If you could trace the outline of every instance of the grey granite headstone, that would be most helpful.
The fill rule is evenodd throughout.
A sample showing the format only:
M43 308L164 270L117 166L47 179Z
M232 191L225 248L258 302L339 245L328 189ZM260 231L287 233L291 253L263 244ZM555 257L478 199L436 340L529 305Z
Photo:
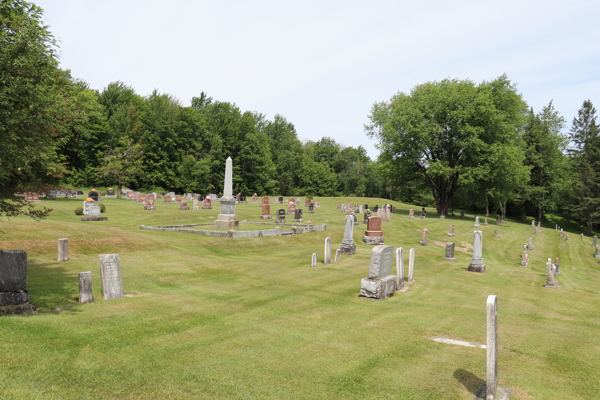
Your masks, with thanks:
M80 292L79 299L80 305L92 301L92 271L84 272L79 273L79 288Z
M483 253L483 231L473 231L473 248L472 261L468 268L469 271L485 273L485 267Z
M404 254L403 247L401 247L396 249L396 292L404 288Z
M124 298L124 292L121 278L120 267L120 254L104 254L99 256L100 260L100 272L103 295L105 300Z
M529 237L527 246L528 250L533 250L532 238L530 238Z
M360 296L379 300L387 298L395 292L396 288L396 277L391 275L393 256L393 249L391 246L379 245L373 248L372 253L368 277L361 280L360 289Z
M89 216L92 218L99 218L101 215L101 208L98 206L91 206L89 209Z
M0 306L5 305L14 305L23 304L28 302L27 282L27 272L28 260L27 253L22 250L0 250Z
M446 245L445 251L444 260L456 262L456 259L454 255L455 247L455 243L451 242L447 242Z
M392 274L393 248L392 246L378 245L373 248L372 252L371 263L369 270L368 278L375 279L382 279Z
M317 267L317 258L316 253L314 253L312 254L311 267Z
M68 259L68 238L61 238L63 239L58 239L57 254L57 261L67 261Z
M352 255L356 253L356 247L355 243L353 239L353 230L355 222L355 215L345 215L344 232L344 237L340 246L340 249L343 254Z

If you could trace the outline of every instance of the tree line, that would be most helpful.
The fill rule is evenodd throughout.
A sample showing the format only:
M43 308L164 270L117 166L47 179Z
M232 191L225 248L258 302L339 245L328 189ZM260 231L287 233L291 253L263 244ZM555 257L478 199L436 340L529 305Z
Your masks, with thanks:
M124 82L116 81L97 91L59 67L56 41L42 19L44 10L23 0L6 0L0 3L0 129L0 214L16 215L24 209L11 198L15 189L25 190L58 187L128 186L141 191L218 193L222 190L225 158L231 156L234 161L234 191L242 194L381 197L424 206L435 206L441 215L458 208L518 216L533 215L542 220L543 214L567 212L586 225L590 231L600 216L600 141L596 124L596 111L590 100L585 101L566 135L566 121L554 108L552 102L538 112L530 108L506 75L477 84L469 80L449 79L417 85L408 93L396 93L390 100L374 103L364 131L378 142L380 154L377 160L371 160L362 146L348 147L327 136L317 141L300 141L293 123L280 114L270 119L260 112L241 110L235 103L215 100L203 91L186 106L169 94L157 92L142 96Z

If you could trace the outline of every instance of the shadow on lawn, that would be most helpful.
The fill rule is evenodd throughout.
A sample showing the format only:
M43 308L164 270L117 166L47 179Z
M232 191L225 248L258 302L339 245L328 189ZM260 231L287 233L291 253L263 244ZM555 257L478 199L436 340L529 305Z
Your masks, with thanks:
M470 372L462 369L458 369L453 374L454 378L458 380L462 384L464 385L467 390L477 396L478 389L487 383Z
M29 292L29 302L36 306L37 310L41 312L59 312L79 304L79 286L77 273L70 271L56 262L44 263L39 263L30 261L28 264L28 276L27 289Z

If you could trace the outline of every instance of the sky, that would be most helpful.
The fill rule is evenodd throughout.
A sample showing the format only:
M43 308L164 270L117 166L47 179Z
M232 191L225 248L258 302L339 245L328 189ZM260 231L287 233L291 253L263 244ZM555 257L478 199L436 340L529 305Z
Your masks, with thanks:
M89 83L92 88L100 90L118 79L145 97L155 90L175 96L185 107L203 91L216 100L235 103L242 111L258 111L271 120L278 113L295 125L299 139L316 141L329 136L345 146L363 146L373 160L378 157L377 142L365 134L364 125L374 103L388 100L399 91L407 93L418 84L447 78L468 79L478 83L506 74L533 110L538 112L551 101L567 122L565 133L585 99L589 99L600 109L600 0L441 1L195 1L115 0L88 1L74 0L32 0L44 9L44 21L59 41L61 67L72 71L73 76Z

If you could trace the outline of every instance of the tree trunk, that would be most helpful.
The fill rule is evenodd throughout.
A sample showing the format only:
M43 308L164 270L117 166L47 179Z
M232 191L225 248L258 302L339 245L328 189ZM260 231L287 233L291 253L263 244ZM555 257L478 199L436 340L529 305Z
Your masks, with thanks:
M505 200L503 205L502 212L502 220L505 220L506 214L506 208L507 200Z
M538 208L538 221L541 222L542 218L542 209L541 204Z
M489 207L488 196L487 191L484 196L485 198L485 216L488 217L489 215Z

